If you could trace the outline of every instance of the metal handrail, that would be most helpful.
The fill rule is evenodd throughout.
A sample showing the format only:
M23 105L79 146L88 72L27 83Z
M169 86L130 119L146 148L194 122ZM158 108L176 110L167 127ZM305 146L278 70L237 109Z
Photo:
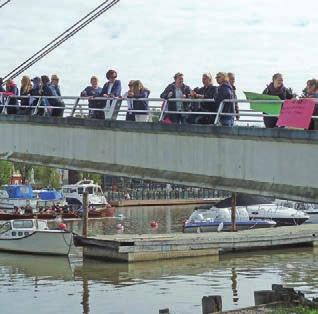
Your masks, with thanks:
M122 109L120 105L119 109L112 110L112 115L117 114L130 113L151 114L160 113L159 121L163 120L164 115L169 114L191 115L210 116L216 116L215 120L215 124L220 124L220 116L247 117L259 118L266 117L278 117L279 115L259 113L259 112L252 109L241 109L239 113L236 113L234 108L235 104L246 103L265 103L273 104L271 103L283 104L284 100L259 100L231 99L223 100L219 106L218 111L214 112L210 112L200 111L196 112L192 111L169 111L167 104L171 101L175 102L178 101L185 103L212 103L216 101L212 99L172 98L168 99L156 98L139 98L117 97L90 97L68 96L28 96L4 95L0 93L0 109L2 108L1 114L7 114L7 108L14 107L20 108L21 106L13 105L9 105L10 99L14 98L20 100L33 98L38 100L35 106L22 106L22 108L26 108L28 107L33 109L32 115L37 115L40 108L44 108L44 115L49 115L51 109L64 109L64 113L68 111L69 115L64 115L63 117L71 116L69 117L79 116L83 118L90 112L102 112L106 113L109 111L105 108L89 108L88 101L92 100L111 101L116 101L115 103L129 100L130 101L147 101L149 110L142 110ZM73 104L64 103L64 107L47 105L43 103L46 99L73 100ZM224 103L233 103L233 113L223 113ZM256 122L261 123L263 120L240 120L240 122ZM153 105L148 103L151 102L159 102L163 105ZM318 116L312 116L313 119L318 119ZM108 119L114 119L111 115ZM318 99L315 103L318 104ZM86 103L80 103L84 101Z

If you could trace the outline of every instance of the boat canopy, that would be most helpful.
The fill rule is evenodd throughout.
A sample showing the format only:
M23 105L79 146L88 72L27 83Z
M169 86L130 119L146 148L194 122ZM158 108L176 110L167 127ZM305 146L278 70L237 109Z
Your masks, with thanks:
M61 192L54 190L42 190L44 191L40 191L39 194L38 193L40 199L44 201L62 200L63 198L63 194Z
M34 196L33 191L31 185L6 185L2 188L8 193L9 197L9 198L20 199L32 199Z
M236 202L236 206L248 206L262 204L269 204L273 203L274 199L269 197L265 197L261 196L246 194L241 193L237 193ZM227 208L232 206L232 197L230 197L218 202L215 206L215 207L220 208Z

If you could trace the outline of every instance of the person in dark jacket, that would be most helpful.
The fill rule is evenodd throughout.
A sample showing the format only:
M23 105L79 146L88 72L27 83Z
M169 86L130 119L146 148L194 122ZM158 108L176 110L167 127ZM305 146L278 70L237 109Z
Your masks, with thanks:
M45 105L44 100L39 98L42 94L42 90L41 81L40 77L35 77L31 80L33 84L31 92L31 96L34 96L32 101L31 103L31 107L34 108L37 106L38 106L37 112L36 115L41 116L45 115L44 114L44 109Z
M50 111L51 116L57 117L61 117L63 116L64 108L64 103L62 103L59 99L55 98L47 98L46 97L45 102L47 106L56 107L61 107L59 108L49 108L49 113ZM57 92L56 94L55 89L50 86L50 81L48 76L44 75L42 77L41 75L42 89L42 96L53 96L58 97Z
M101 94L101 96L109 98L113 98L120 97L121 95L121 81L117 79L117 72L114 70L108 70L106 74L106 77L108 81L104 84ZM105 104L104 102L105 114L103 111L104 116L108 113L111 107L115 102L111 101L112 100L107 100Z
M228 79L227 73L221 72L219 72L216 76L217 83L219 84L216 96L215 97L215 102L219 110L219 106L220 106L223 101L222 113L229 113L234 114L235 110L234 109L235 103L230 101L229 102L223 102L224 100L234 100L234 96L233 89ZM229 116L225 116L221 115L219 120L222 126L227 126L232 127L234 123L234 115Z
M213 85L212 75L209 73L204 73L202 76L203 87L199 88L195 88L191 93L191 97L198 99L214 99L217 91L217 87ZM215 102L204 102L200 103L192 103L191 107L192 111L199 112L199 111L206 112L216 112L217 108ZM209 124L214 124L215 115L207 116L209 115L191 115L188 120L190 123Z
M174 75L174 82L168 85L165 89L161 94L160 97L167 100L170 98L189 98L191 93L190 87L184 84L184 77L182 73L179 72ZM168 101L168 111L189 111L190 103L180 101L174 102L176 101ZM165 115L165 119L169 119L173 123L183 123L187 121L187 117L180 114L171 114L169 113Z
M292 99L293 97L293 93L291 89L290 88L286 88L283 83L283 78L282 74L278 73L275 73L272 78L272 82L264 89L263 94L271 95L274 96L278 96L281 100ZM278 118L276 117L266 117L265 115L264 119L264 123L266 128L274 128L276 125Z
M3 80L4 79L0 78L0 92L5 92L5 89L3 87Z
M5 91L5 89L3 87L3 80L4 79L0 78L0 93L4 93ZM2 113L3 107L2 101L3 99L0 94L0 114Z
M88 104L90 105L88 105L90 109L98 109L101 102L102 101L96 100L93 98L96 97L100 96L101 92L102 92L102 88L98 86L98 79L96 76L92 76L90 80L91 85L86 87L81 93L80 96L83 97L89 97ZM89 110L89 117L98 119L101 114L101 112L93 110Z
M11 98L8 104L7 110L7 114L17 114L19 105L18 103L18 99L16 98ZM16 85L12 79L8 79L6 82L6 92L18 96L19 92L19 91Z
M231 84L233 91L234 99L237 99L236 91L235 80L236 82L235 74L231 72L228 73L229 83ZM236 116L236 120L239 120L240 116L239 115L239 109L238 102L235 102L235 111L237 115Z
M127 97L130 98L148 98L150 93L150 91L144 87L141 81L139 80L134 80L132 83L132 89L130 93L128 93ZM132 104L133 110L139 110L148 111L149 109L148 101L144 100L133 100ZM136 112L134 113L135 121L138 122L146 122L148 121L149 113L147 112Z
M23 76L21 80L20 96L30 96L31 94L32 86L31 79L27 76ZM32 108L30 105L30 97L28 98L21 98L20 101L20 106L18 112L18 114L22 115L26 115L31 114L32 110Z

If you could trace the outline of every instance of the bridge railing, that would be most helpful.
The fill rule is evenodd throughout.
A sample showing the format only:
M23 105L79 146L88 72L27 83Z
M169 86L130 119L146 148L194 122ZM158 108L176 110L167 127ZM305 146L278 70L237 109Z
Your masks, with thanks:
M53 109L64 109L63 117L68 117L89 118L93 112L103 112L106 120L125 120L126 113L143 114L147 114L152 118L148 121L157 122L163 121L168 114L176 114L188 117L192 115L201 116L215 116L215 120L214 124L219 125L221 117L226 116L233 116L237 120L237 124L244 125L252 123L256 126L263 126L263 117L278 117L279 115L265 113L256 111L252 109L240 108L239 113L235 113L235 104L250 104L254 103L271 104L283 104L284 100L254 100L238 99L224 100L220 105L217 111L213 112L197 111L190 110L191 104L199 103L214 103L213 99L172 98L168 100L157 98L113 98L97 97L59 96L21 96L0 94L0 114L8 114L8 108L12 107L17 108L27 108L31 109L31 115L39 115L40 110L44 111L43 116L50 116ZM149 110L135 110L129 109L127 103L134 101L147 101ZM168 102L181 102L187 105L188 109L181 111L168 111ZM23 99L29 99L29 103L35 103L35 105L23 106L15 104L9 104L12 99L22 100ZM88 106L90 101L98 101L106 103L102 108L96 108ZM231 103L233 106L232 113L226 113L222 112L226 103ZM60 101L63 106L52 106L48 104L48 99L54 99ZM318 119L318 116L313 116L314 121ZM318 99L315 104L318 104Z

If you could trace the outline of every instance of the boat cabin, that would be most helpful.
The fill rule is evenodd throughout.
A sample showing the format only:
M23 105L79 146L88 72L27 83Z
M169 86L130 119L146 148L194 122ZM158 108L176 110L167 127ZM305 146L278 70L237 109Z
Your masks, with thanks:
M23 219L19 220L12 220L0 223L0 239L4 239L21 238L29 235L35 232L36 231L40 231L49 230L47 223L48 222L44 220L30 219L21 220Z

